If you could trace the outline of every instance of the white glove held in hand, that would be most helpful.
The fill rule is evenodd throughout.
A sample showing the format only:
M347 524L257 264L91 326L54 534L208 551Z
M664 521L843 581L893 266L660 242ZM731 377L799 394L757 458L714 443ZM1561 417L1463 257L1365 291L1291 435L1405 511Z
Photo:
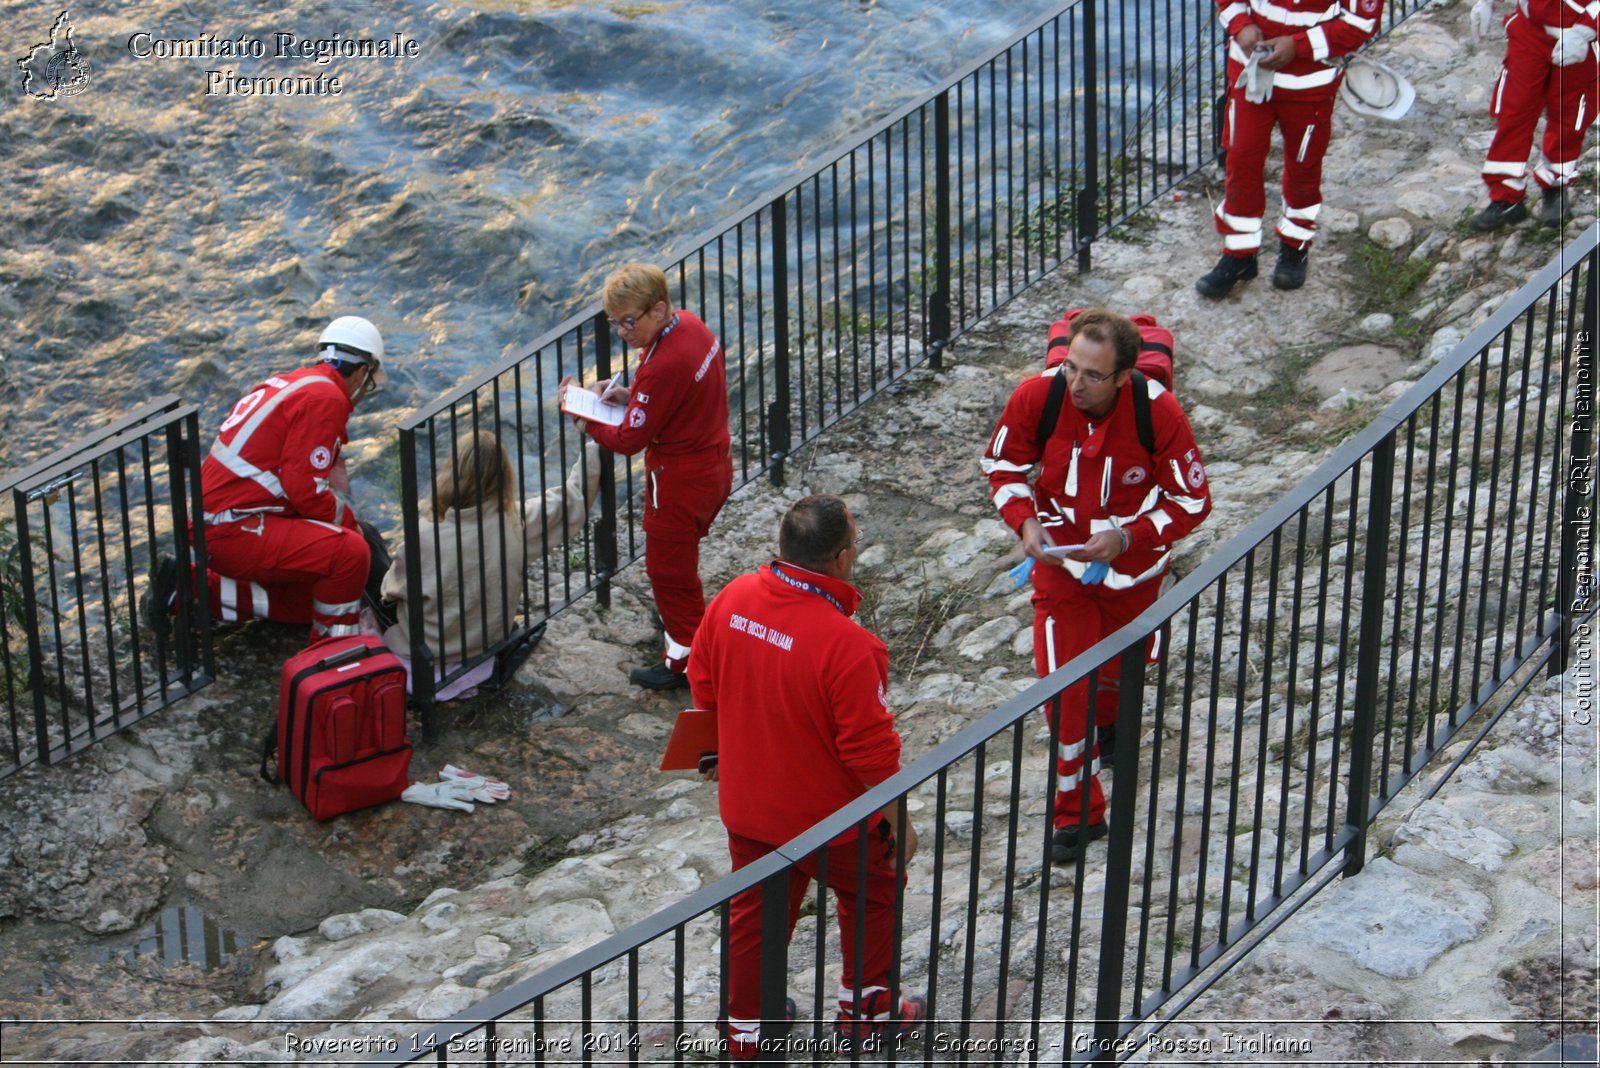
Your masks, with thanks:
M489 804L508 799L511 793L510 786L500 779L485 776L447 763L439 769L439 777L441 781L467 784L472 788L471 799L478 802Z
M1593 29L1584 25L1576 25L1559 32L1552 53L1552 61L1558 66L1570 66L1584 61L1590 55L1590 45L1595 39L1596 35Z
M470 813L476 810L470 798L476 788L469 783L451 781L426 784L414 783L402 793L400 800L422 805L464 811Z
M1470 11L1469 19L1472 32L1475 40L1481 40L1487 37L1491 31L1493 24L1493 0L1476 0Z
M1250 103L1261 104L1270 99L1273 91L1274 72L1259 65L1263 57L1271 54L1270 49L1264 51L1258 48L1251 56L1234 86L1244 88L1244 96Z

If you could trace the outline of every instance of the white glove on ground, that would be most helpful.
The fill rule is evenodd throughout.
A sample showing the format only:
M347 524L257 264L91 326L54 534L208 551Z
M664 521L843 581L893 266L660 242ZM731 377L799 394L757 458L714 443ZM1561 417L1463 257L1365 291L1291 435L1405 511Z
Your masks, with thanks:
M1260 60L1266 55L1270 55L1270 50L1264 52L1258 48L1250 57L1234 86L1244 88L1245 98L1252 103L1261 104L1271 98L1273 89L1274 71L1260 67Z
M1469 20L1474 39L1481 40L1487 37L1491 31L1493 24L1493 0L1476 0L1470 11Z
M464 811L470 813L476 811L471 799L476 788L472 784L451 781L426 784L415 782L402 793L400 800L421 805Z
M1596 35L1593 29L1584 25L1576 25L1559 32L1552 53L1552 60L1558 66L1566 67L1582 62L1588 57L1591 43L1595 40Z
M475 801L490 804L508 799L511 792L510 786L500 779L485 776L447 763L439 769L440 781L467 784L472 788L471 799Z

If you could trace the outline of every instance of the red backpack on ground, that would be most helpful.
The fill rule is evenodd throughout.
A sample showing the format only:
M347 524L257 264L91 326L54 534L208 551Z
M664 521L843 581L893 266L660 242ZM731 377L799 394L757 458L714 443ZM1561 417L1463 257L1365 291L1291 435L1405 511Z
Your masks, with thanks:
M282 672L277 726L264 743L261 774L269 783L285 782L317 820L397 799L408 785L412 745L405 735L406 671L400 662L377 637L353 636L322 641L285 661ZM268 770L274 750L277 754L276 775Z
M1141 313L1128 317L1138 327L1141 337L1141 346L1132 378L1134 407L1139 437L1147 452L1154 454L1155 446L1147 380L1153 378L1169 390L1173 390L1174 370L1174 338L1171 331L1161 326L1153 315ZM1045 365L1048 370L1059 365L1066 359L1072 321L1086 309L1071 309L1049 327ZM1053 378L1036 435L1036 441L1042 445L1054 431L1066 393L1066 377L1059 373Z

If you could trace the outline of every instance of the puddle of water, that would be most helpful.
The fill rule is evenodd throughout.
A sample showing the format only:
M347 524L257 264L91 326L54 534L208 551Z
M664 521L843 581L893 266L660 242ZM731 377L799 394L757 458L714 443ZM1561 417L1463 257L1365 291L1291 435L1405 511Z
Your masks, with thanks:
M168 967L189 963L203 969L215 969L230 961L238 949L236 935L223 929L197 908L165 908L154 921L137 933L135 945L123 949L104 947L96 953L96 960L103 963L121 955L129 960L153 954L159 954L161 963Z
M560 718L568 712L566 708L529 691L502 691L503 710L514 726L525 729L535 724Z

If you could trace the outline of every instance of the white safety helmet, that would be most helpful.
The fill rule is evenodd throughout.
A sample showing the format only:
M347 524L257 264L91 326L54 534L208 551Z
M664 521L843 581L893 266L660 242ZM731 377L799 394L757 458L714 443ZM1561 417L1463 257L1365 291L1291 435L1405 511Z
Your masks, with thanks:
M1340 97L1353 111L1366 116L1393 121L1403 118L1408 112L1416 97L1415 89L1407 79L1377 61L1362 57L1355 57L1348 61L1339 93Z
M317 344L317 358L326 362L339 362L350 360L368 366L372 383L382 385L388 378L381 365L384 353L382 336L376 327L367 319L357 316L341 316L330 322L320 335Z

